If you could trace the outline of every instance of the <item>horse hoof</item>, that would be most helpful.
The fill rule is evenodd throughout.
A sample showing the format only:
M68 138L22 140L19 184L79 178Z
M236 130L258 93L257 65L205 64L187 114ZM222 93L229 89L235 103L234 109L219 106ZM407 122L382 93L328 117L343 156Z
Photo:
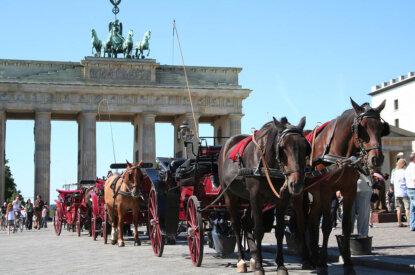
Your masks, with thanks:
M256 270L254 271L254 275L265 275L265 273L263 269L261 270Z
M240 260L237 264L237 269L238 273L246 273L247 271L247 266L244 260Z
M344 265L344 275L356 275L356 273L352 265Z
M115 240L111 240L111 244L114 245L118 242Z
M251 271L255 271L255 260L256 259L252 258L250 260L250 267Z
M139 240L134 242L134 246L141 246L141 242Z
M309 262L307 261L306 261L302 263L302 270L313 270L317 268Z
M285 266L281 266L279 267L278 267L277 271L277 275L288 275L288 270Z
M124 242L120 242L119 244L118 242L118 247L124 247L125 246Z
M319 267L317 270L317 274L320 275L328 275L328 268L326 267Z

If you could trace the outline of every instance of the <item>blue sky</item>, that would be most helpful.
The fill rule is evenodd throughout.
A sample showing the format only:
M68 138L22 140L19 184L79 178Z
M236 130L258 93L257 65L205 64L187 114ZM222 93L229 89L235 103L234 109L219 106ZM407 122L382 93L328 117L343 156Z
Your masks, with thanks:
M242 132L249 134L251 127L260 128L268 118L285 116L296 125L302 116L307 116L306 128L313 128L317 122L324 122L335 117L350 106L349 96L359 103L372 101L368 95L372 86L415 70L414 61L415 53L413 12L415 8L415 1L407 0L383 1L378 0L320 1L246 1L242 0L190 1L144 1L122 0L118 17L123 24L125 36L129 28L135 30L134 42L141 40L145 31L152 30L150 57L162 64L181 64L177 43L173 47L172 22L176 20L186 65L243 67L239 80L242 86L253 90L249 98L243 102ZM53 1L1 0L0 4L2 31L0 42L0 59L15 59L71 61L78 62L91 53L91 42L90 31L93 27L102 41L108 36L108 22L114 19L110 1L87 0ZM33 156L34 150L33 121L9 121L7 122L6 145L6 154L18 187L26 197L33 196ZM51 167L51 200L56 196L55 189L66 183L76 182L77 126L75 122L52 121ZM97 123L97 175L105 175L109 165L113 161L111 133L112 126L117 161L132 160L133 128L127 123ZM157 156L172 156L173 127L167 124L157 124ZM202 126L202 134L211 135L211 126Z

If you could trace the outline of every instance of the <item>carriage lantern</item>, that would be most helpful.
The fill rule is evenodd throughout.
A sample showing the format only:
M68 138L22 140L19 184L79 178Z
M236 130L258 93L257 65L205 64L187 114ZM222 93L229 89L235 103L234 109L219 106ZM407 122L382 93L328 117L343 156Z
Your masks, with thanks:
M190 128L188 122L184 121L179 127L178 138L179 140L182 139L186 142L193 140L194 136L193 132Z

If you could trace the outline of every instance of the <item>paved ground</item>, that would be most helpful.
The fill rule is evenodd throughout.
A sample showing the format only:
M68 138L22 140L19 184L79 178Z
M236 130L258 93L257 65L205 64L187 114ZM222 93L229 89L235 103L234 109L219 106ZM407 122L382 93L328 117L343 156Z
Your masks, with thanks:
M26 231L8 236L6 232L0 230L0 253L1 257L0 274L138 274L237 274L235 267L236 261L234 254L232 258L224 259L215 258L215 252L206 246L202 266L198 268L193 266L189 257L189 252L184 236L180 237L178 244L165 246L163 257L158 258L153 255L149 240L146 236L142 236L143 243L141 247L134 247L131 237L127 238L126 247L120 248L109 244L105 245L100 237L95 242L84 233L78 238L75 233L64 231L58 238L51 227L47 229ZM415 264L415 232L411 232L406 228L397 228L391 224L382 224L370 232L374 236L374 249L375 255L363 259L362 263L372 262L385 256L394 259L395 264L405 261ZM304 271L300 268L298 257L286 256L285 258L290 274L315 274L315 271ZM400 274L398 268L394 271L357 265L356 270L358 274ZM274 253L264 253L266 271L275 273ZM340 263L336 262L329 265L329 274L344 274ZM266 250L274 251L270 243L274 243L273 234L268 234L265 239ZM329 241L334 252L334 234Z

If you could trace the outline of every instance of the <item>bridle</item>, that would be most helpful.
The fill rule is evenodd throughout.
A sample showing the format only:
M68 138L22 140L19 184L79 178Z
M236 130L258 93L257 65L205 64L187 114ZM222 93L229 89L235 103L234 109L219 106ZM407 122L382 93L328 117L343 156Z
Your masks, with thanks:
M136 183L131 185L131 187L126 184L128 183L124 181L124 179L123 179L121 184L120 187L124 182L127 189L127 192L121 190L120 189L118 193L119 193L126 196L130 196L134 198L137 197L141 196L141 192L139 182ZM138 166L132 166L134 167L130 167L126 173L128 173L128 178L130 181L130 178L132 170L137 169L138 169L138 172L141 172L140 168L142 167ZM135 192L133 191L135 188ZM142 175L141 176L142 178Z
M279 134L277 138L276 149L276 160L280 167L280 169L283 175L286 176L292 174L292 173L301 172L301 169L298 169L286 171L285 170L283 166L279 156L280 154L280 145L285 137L293 135L298 135L303 136L303 131L297 128L288 128L279 133Z
M360 151L363 156L367 155L369 151L374 150L372 149L377 149L381 150L381 144L376 145L371 147L364 147L362 141L359 136L359 132L358 130L361 125L361 121L365 118L373 118L378 119L380 122L381 120L380 114L372 109L355 116L352 127L352 132L355 137L360 148Z

